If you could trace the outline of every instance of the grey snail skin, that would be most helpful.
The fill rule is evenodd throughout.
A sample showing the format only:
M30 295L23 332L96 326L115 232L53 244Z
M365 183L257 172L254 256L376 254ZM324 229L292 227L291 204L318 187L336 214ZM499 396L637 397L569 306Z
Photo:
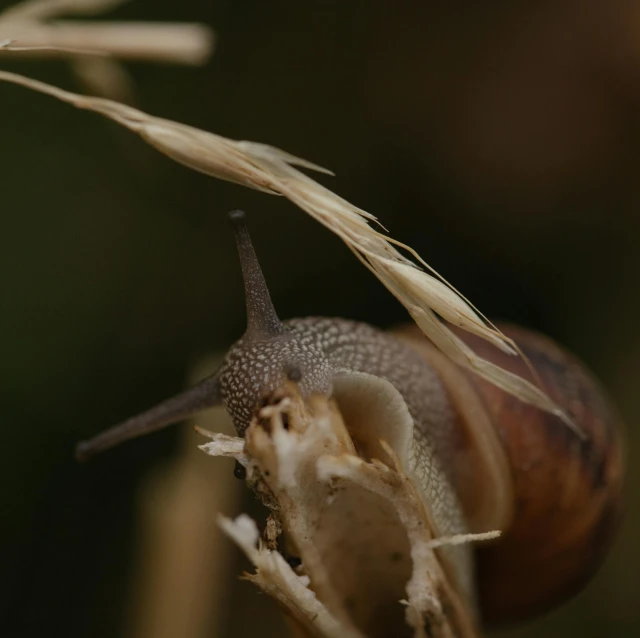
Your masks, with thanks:
M386 332L362 323L345 319L313 317L279 321L240 210L230 214L236 235L246 294L247 330L230 349L218 371L194 387L78 445L76 456L81 461L125 441L189 418L203 409L221 405L227 409L241 438L268 395L288 381L295 382L303 396L321 395L335 399L359 454L366 459L380 458L381 421L395 416L412 420L411 439L393 443L406 449L410 471L441 535L502 529L503 535L494 542L443 553L460 589L476 604L485 626L514 622L537 616L577 593L597 569L616 534L623 506L624 461L620 421L614 407L584 365L553 342L530 331L508 325L499 326L505 335L513 338L535 370L543 388L585 435L583 439L564 425L558 417L523 402L457 366L440 353L414 325ZM481 356L529 380L535 380L523 359L511 356L460 330L456 332ZM383 415L374 412L380 396L386 397ZM393 439L394 431L384 431L384 436Z

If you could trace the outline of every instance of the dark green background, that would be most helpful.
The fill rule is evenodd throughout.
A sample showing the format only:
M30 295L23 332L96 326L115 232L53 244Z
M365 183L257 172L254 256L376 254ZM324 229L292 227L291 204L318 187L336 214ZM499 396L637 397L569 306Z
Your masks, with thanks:
M231 137L270 143L335 170L337 177L320 180L352 202L377 215L395 238L406 241L487 314L543 330L578 353L599 375L615 397L627 421L631 459L638 442L640 350L637 241L640 156L640 9L625 1L558 0L548 3L481 3L228 0L138 0L112 14L118 18L205 21L218 32L218 46L211 63L200 69L130 64L139 108ZM145 475L174 453L175 430L129 444L83 467L72 460L74 443L178 390L189 365L203 354L225 349L243 331L244 311L238 264L224 213L233 208L247 209L257 248L280 316L341 315L385 326L407 319L403 309L337 239L287 201L210 179L171 162L113 123L12 85L0 84L0 261L1 553L0 635L7 636L119 637L129 590L135 489ZM632 635L640 630L637 501L638 471L630 468L629 513L615 550L595 581L573 602L513 636L584 636ZM74 90L83 90L64 62L15 62L4 55L0 65ZM236 596L229 608L228 635L241 635L232 613L246 605ZM258 596L247 583L236 587L245 596Z

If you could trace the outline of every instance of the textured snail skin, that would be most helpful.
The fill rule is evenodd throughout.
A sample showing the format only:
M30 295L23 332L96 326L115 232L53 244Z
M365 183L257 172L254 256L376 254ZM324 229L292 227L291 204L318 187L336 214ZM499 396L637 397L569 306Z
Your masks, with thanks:
M279 387L294 370L298 386L304 395L320 394L335 397L350 431L354 436L354 420L369 426L372 416L361 401L356 411L349 410L350 397L345 395L354 387L344 388L343 381L359 381L372 400L380 387L376 379L386 381L397 390L413 422L411 440L406 450L396 450L406 464L406 469L414 479L436 534L443 536L467 533L469 529L454 484L457 478L453 470L460 434L455 411L437 374L428 362L409 345L389 334L364 323L338 318L309 317L284 321L280 332L269 338L240 340L231 347L218 373L223 403L231 416L238 434L242 436L259 408L262 398ZM441 550L448 572L470 603L475 606L471 552L465 545ZM367 446L378 446L375 435L368 434L355 444L367 457ZM389 444L394 429L402 427L390 419L383 436Z
M452 435L450 424L454 416L441 383L431 366L410 347L384 332L364 323L338 318L309 317L284 321L285 336L259 342L246 342L243 338L231 347L219 373L223 400L239 434L243 435L253 416L261 396L276 388L284 379L287 369L296 368L299 372L299 384L304 393L330 394L333 379L337 376L354 372L363 372L389 381L400 391L418 428L427 433L440 458L446 458L452 454L450 439Z
M477 588L483 618L487 624L512 623L539 615L576 594L593 575L603 560L618 529L623 509L624 459L621 420L606 394L583 364L548 338L515 326L499 326L505 335L514 339L539 375L543 388L559 406L563 408L586 435L583 441L554 416L524 403L468 372L460 371L476 390L490 416L507 456L514 487L514 508L512 522L497 543L476 548ZM458 335L479 354L506 369L533 381L533 376L522 359L499 352L480 339L459 331ZM413 329L415 340L425 340Z
M399 391L414 422L414 447L410 450L412 471L418 474L431 508L439 521L441 534L461 533L466 530L457 498L448 483L454 477L446 477L455 448L456 430L452 425L456 416L442 384L430 364L407 344L382 331L363 323L337 318L310 317L283 321L284 335L258 342L241 340L232 346L219 372L222 399L240 436L244 434L262 397L282 384L289 370L295 369L299 377L298 384L304 395L316 393L330 395L337 380L355 373L362 373L386 380Z

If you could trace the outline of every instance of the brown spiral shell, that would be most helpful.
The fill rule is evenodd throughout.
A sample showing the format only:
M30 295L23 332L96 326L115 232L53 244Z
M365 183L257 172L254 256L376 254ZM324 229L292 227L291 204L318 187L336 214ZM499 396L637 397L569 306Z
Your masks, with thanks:
M500 325L500 329L517 343L535 370L544 389L586 435L583 441L557 417L526 404L469 372L458 368L458 382L471 384L490 418L506 455L513 484L513 510L510 523L499 540L492 544L479 545L476 551L477 588L483 619L489 624L511 623L538 615L577 593L592 576L601 563L619 526L623 505L624 461L621 420L606 393L583 364L548 338L513 325ZM479 338L457 330L458 335L479 355L531 381L536 381L523 359L502 353ZM424 339L417 330L404 331L425 354ZM449 375L448 385L454 398L456 377ZM482 476L470 479L482 485Z

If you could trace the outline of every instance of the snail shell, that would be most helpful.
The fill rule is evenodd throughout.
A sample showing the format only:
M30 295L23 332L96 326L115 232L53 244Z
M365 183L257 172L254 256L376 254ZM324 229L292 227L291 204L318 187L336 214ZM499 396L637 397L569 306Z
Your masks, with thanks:
M471 520L486 525L491 519L491 504L501 512L503 536L495 542L476 547L477 591L484 620L492 624L518 621L540 614L577 593L599 567L619 527L623 506L624 460L621 422L618 413L602 388L583 364L548 338L512 325L498 326L506 336L513 338L535 370L544 389L586 435L582 440L555 416L524 403L445 359L413 326L398 332L437 369L466 432L466 443L461 444L454 473L459 479L455 485ZM524 360L504 354L478 338L458 330L459 334L479 355L522 377L535 381ZM480 446L477 442L496 435L499 447ZM491 483L490 476L497 477L500 484ZM494 465L494 472L488 471L487 464Z

